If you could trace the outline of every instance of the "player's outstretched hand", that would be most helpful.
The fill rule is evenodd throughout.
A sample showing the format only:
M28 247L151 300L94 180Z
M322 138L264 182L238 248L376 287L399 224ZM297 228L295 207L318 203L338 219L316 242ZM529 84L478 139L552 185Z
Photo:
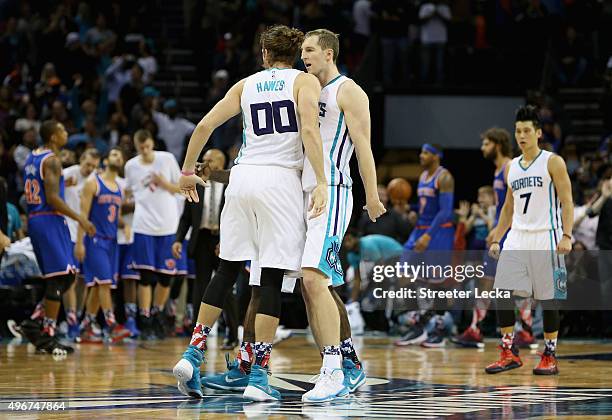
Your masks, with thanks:
M497 259L499 258L500 252L500 247L499 243L495 242L496 243L492 243L489 249L489 254L492 258Z
M309 219L315 218L321 215L325 210L327 206L328 197L327 184L318 184L312 192L311 196L311 200L309 206Z
M376 219L380 217L382 214L386 213L386 209L381 201L377 199L373 202L369 202L362 208L367 211L369 217L372 222L376 222Z
M199 199L196 188L197 183L207 188L208 184L197 175L193 174L194 175L181 175L179 182L179 187L182 195L186 197L189 202L199 202Z
M172 254L175 259L177 259L177 260L181 258L182 250L182 244L179 242L174 242L172 246Z
M568 254L571 251L572 247L571 241L567 236L563 236L559 243L557 247L557 252L562 255Z

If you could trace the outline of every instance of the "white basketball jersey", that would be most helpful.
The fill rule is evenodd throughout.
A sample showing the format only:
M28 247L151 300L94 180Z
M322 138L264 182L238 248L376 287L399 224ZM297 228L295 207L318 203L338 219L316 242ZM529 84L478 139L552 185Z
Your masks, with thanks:
M340 75L322 88L319 103L319 119L323 148L324 167L328 185L332 186L341 185L352 186L350 175L349 163L354 149L343 114L338 105L337 100L338 90L343 83L350 79L344 76ZM305 158L302 180L304 191L311 191L316 185L316 176L309 161Z
M522 166L522 156L512 159L508 175L508 187L511 188L514 200L514 213L512 221L512 229L527 231L541 231L562 228L560 204L555 187L548 170L548 161L553 153L541 149L540 153L528 167Z
M294 81L301 71L293 69L284 69L272 68L251 75L245 81L241 98L241 103L243 122L243 144L234 164L276 166L301 170L303 166L303 152L299 120L297 114L297 107L294 96Z

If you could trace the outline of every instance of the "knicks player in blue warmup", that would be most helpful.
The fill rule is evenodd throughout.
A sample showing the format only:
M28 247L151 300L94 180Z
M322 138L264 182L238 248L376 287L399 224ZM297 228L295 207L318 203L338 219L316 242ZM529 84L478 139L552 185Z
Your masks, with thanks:
M243 145L232 169L220 223L220 266L205 291L190 345L173 369L180 391L186 395L201 398L200 366L206 349L206 340L211 328L221 313L223 305L245 260L259 261L261 268L261 282L257 289L259 300L255 322L254 362L243 397L253 400L280 400L280 393L268 385L267 365L280 315L282 282L285 270L295 271L300 269L305 236L304 201L300 177L305 155L312 166L316 179L310 204L312 219L320 216L326 208L328 188L324 170L322 144L318 124L318 101L321 90L318 80L313 76L291 68L304 36L300 31L277 24L261 34L264 70L239 81L228 92L198 124L189 142L180 183L182 193L190 200L198 201L195 185L205 183L194 172L196 160L214 129L229 119L243 112Z
M43 140L43 147L34 150L28 157L25 164L25 180L24 193L26 198L29 221L29 234L40 269L46 282L46 286L42 311L36 311L31 320L27 320L22 323L22 332L40 351L54 354L72 352L72 347L61 345L55 337L56 321L60 306L62 294L70 287L75 278L75 266L69 232L64 215L76 220L86 233L90 235L95 234L95 228L92 223L72 210L64 200L64 182L59 154L60 149L67 143L67 133L63 125L53 120L47 120L41 125L40 134ZM39 322L42 317L42 332Z
M544 334L545 348L539 363L532 373L539 375L553 375L558 373L557 360L555 354L560 321L556 301L566 299L566 272L562 255L571 252L572 229L574 220L571 183L564 160L553 153L539 149L538 141L542 134L541 125L536 107L525 106L518 109L515 122L515 136L522 155L512 160L507 177L508 192L490 248L491 257L499 258L494 287L521 296L530 296L542 302L543 308ZM498 321L502 334L500 359L485 368L485 372L492 374L502 372L523 366L514 341L515 314L512 299L498 299ZM508 235L501 251L500 242L510 227Z
M96 234L92 237L84 237L84 230L79 226L74 250L75 256L82 263L86 285L89 289L86 306L86 317L82 337L84 342L94 342L99 341L91 328L96 319L98 308L102 308L108 331L110 341L116 342L130 335L130 331L116 323L111 296L111 288L115 288L118 272L118 253L117 234L119 222L124 226L121 219L122 192L117 182L117 177L124 163L123 153L119 147L113 147L105 160L106 167L102 174L95 174L86 181L82 191L81 202L81 216L86 217L93 223L96 229Z
M425 143L422 147L420 155L420 162L424 170L420 177L417 191L419 208L417 224L404 246L405 251L401 262L410 262L415 256L414 252L421 253L425 251L449 251L453 249L455 229L452 223L454 194L454 179L448 170L441 166L440 162L443 156L442 146ZM426 347L442 347L445 341L443 330L444 325L443 312L436 314L436 327L432 335L428 336L423 327L424 322L416 322L401 340L394 343L400 346L414 344L421 344Z
M512 158L512 150L510 134L504 129L496 127L492 127L484 132L481 136L481 149L484 158L494 163L495 167L493 186L495 197L496 210L494 226L497 226L502 207L505 201L507 190L506 178L509 170L509 164ZM489 303L488 298L486 301L482 300L475 302L471 324L462 334L452 339L453 342L464 347L474 347L479 348L484 347L483 335L480 330L480 323L486 316ZM495 274L496 265L496 261L490 258L485 257L485 273L487 285L480 289L489 289ZM495 228L493 228L487 238L492 238L495 232Z

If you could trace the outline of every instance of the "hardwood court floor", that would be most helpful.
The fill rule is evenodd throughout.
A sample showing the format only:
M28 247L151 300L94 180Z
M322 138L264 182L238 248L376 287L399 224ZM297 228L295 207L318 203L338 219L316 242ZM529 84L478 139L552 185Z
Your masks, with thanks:
M521 351L524 367L503 374L486 375L482 367L497 358L496 342L491 339L483 350L455 348L451 343L444 349L396 348L390 338L355 338L356 344L369 378L366 386L346 400L321 406L304 406L300 401L300 394L312 386L308 381L320 366L320 357L306 336L296 336L278 345L273 352L272 366L274 375L270 381L283 392L283 403L263 404L246 404L238 394L207 391L204 401L189 400L178 393L171 369L188 343L186 338L174 338L159 342L133 342L116 345L80 345L74 354L62 360L54 360L51 356L35 354L25 345L0 344L0 419L18 414L7 409L8 402L65 399L69 405L63 412L22 412L18 418L187 418L347 418L351 417L424 418L446 417L459 418L557 418L563 416L590 418L597 416L612 417L612 343L561 340L559 348L561 374L556 377L540 377L532 375L531 370L539 359L535 352ZM216 340L211 338L205 370L210 373L223 371L225 367L223 353L217 350Z

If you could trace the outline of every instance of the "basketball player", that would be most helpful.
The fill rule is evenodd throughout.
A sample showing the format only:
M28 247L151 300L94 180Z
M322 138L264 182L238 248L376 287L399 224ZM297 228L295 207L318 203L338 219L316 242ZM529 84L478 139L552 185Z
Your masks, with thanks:
M303 402L324 402L340 397L364 384L366 378L352 343L348 314L342 300L332 288L344 284L339 254L340 247L352 213L351 179L348 164L355 147L366 192L366 209L373 222L386 211L378 196L374 159L370 147L370 122L368 97L359 86L350 79L340 74L336 65L339 49L338 36L329 30L319 29L306 34L302 47L301 57L309 73L316 75L322 87L319 102L319 119L328 189L329 202L323 217L307 220L306 242L302 258L303 294L311 327L323 359L321 373L314 388L302 396ZM238 363L228 363L229 372L225 375L215 375L204 379L205 385L218 389L238 390L238 381L244 382L245 368L240 372ZM302 177L302 186L307 198L316 185L315 172L306 160ZM239 359L243 358L252 344L243 339ZM252 274L250 284L259 285L259 279ZM288 281L284 287L284 291L292 291L293 285ZM251 264L251 274L258 270L257 264ZM249 337L248 322L245 322L245 336Z
M545 349L538 364L532 373L540 375L553 375L559 373L555 354L559 324L559 313L555 306L555 298L565 299L567 274L564 267L563 256L572 249L571 234L573 226L573 205L570 180L564 160L553 153L539 149L538 141L542 134L541 126L536 107L525 106L518 109L515 122L515 136L522 155L511 161L507 178L508 192L490 248L491 257L500 257L493 287L508 290L523 296L533 294L534 299L541 300L544 308L544 333ZM505 305L504 309L498 309L498 322L503 335L501 342L501 358L485 368L486 373L498 373L523 366L518 351L513 342L515 318L513 306L506 302L497 302ZM501 256L499 243L510 227Z
M74 348L60 344L55 336L56 322L63 294L71 285L75 278L75 267L69 231L64 216L67 216L77 221L88 235L94 235L96 230L92 223L71 209L64 200L64 182L59 154L60 149L67 143L67 133L63 125L53 120L47 120L41 125L40 132L43 142L43 147L34 150L28 157L25 164L25 181L24 192L26 199L29 220L28 224L29 234L40 269L46 281L46 287L42 310L37 310L32 316L32 321L27 320L22 323L22 330L26 336L36 347L40 351L56 354L72 353ZM42 317L42 333L37 321Z
M73 211L80 213L81 209L80 201L81 197L81 193L86 180L98 167L100 162L100 155L97 149L89 148L82 153L79 160L79 164L73 165L63 170L65 182L65 194L66 202ZM77 282L74 282L64 295L63 300L68 326L68 338L73 339L78 338L80 333L79 322L80 314L77 314L77 297L76 290ZM66 219L70 233L71 240L73 244L73 249L77 237L78 223L72 219L67 217ZM78 266L82 275L82 267ZM82 309L81 305L78 310Z
M339 296L328 285L335 287L344 283L339 251L352 214L352 181L348 164L355 149L366 194L366 209L371 221L375 222L386 211L378 196L375 164L370 145L370 117L368 96L355 82L339 73L336 63L339 52L339 40L337 34L325 29L319 29L307 33L303 42L301 57L309 73L317 77L322 87L319 103L319 121L325 159L329 201L324 217L308 220L306 242L302 259L303 291L309 320L313 333L323 355L323 364L319 378L313 389L302 396L304 402L322 402L341 396L345 389L355 389L365 382L365 375L360 367L352 343L346 309ZM307 160L302 177L302 187L308 193L315 187L315 175ZM340 333L341 323L345 327L341 338Z
M496 212L494 226L487 238L492 238L495 232L507 192L507 187L506 180L512 155L512 150L510 134L505 129L494 127L485 131L481 136L482 143L481 150L484 158L493 162L495 166L493 185L495 196ZM477 301L473 310L473 315L471 325L459 336L451 340L455 343L465 347L484 347L483 335L480 330L480 323L485 318L489 302ZM496 265L494 260L490 260L485 258L487 262L485 269L485 274L488 279L494 278Z
M261 34L262 55L265 69L236 83L228 92L198 124L189 142L180 183L182 192L190 200L198 200L195 184L204 182L194 172L196 160L214 129L242 111L244 128L243 145L232 170L221 217L219 267L205 292L190 345L173 369L181 393L202 398L199 369L206 349L206 340L212 326L219 316L225 301L245 260L258 260L261 266L261 286L257 288L260 299L255 320L254 362L244 394L244 398L259 401L280 399L280 393L268 385L267 366L280 314L282 281L285 270L299 270L305 234L303 215L303 197L300 176L305 153L316 175L316 186L313 190L310 205L312 218L321 216L327 204L327 183L324 170L321 140L318 125L318 100L321 90L318 80L313 76L291 68L303 39L302 32L277 24Z
M180 192L178 185L180 170L177 162L172 153L154 150L154 142L152 134L146 130L139 130L134 135L134 144L139 154L127 162L125 166L126 187L134 197L135 207L133 219L134 242L132 246L133 256L133 266L140 274L138 289L138 303L142 324L141 339L161 338L165 337L164 328L163 309L169 296L172 277L177 274L176 263L172 255L171 247L174 239L179 217L175 194ZM156 285L153 297L152 289Z
M122 150L114 146L110 151L105 161L105 171L101 174L96 174L85 182L82 192L81 200L81 217L87 217L96 227L96 236L84 238L84 230L79 226L74 251L75 256L83 265L86 285L89 289L86 307L86 316L84 324L83 341L95 341L96 336L91 330L99 309L101 306L108 330L109 337L112 342L116 342L131 335L130 331L121 326L116 322L111 295L111 289L116 287L118 264L118 253L117 234L119 221L122 226L121 213L122 193L117 181L118 174L124 163Z
M421 253L425 251L449 251L453 249L455 229L452 223L454 192L454 179L448 170L439 165L444 153L439 145L426 144L421 147L420 162L424 170L420 177L417 192L419 200L419 207L417 224L404 246L405 251L402 260L407 261L414 257L413 252ZM430 337L424 329L425 317L421 320L417 319L415 323L402 339L396 342L396 345L403 346L413 344L420 344L425 347L441 347L445 345L443 311L438 311L436 318L436 327Z

